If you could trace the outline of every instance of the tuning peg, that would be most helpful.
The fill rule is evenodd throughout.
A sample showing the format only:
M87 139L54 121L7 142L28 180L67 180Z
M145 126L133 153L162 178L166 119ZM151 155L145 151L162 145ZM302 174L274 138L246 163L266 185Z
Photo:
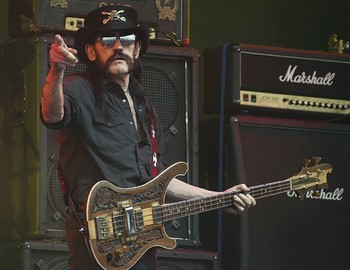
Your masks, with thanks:
M310 159L304 159L304 167L306 168L310 165L311 161Z
M313 160L316 166L317 166L320 161L322 158L320 157L312 157Z
M320 196L320 191L318 190L313 190L312 192L312 196L316 198L319 198Z
M305 200L306 196L305 193L303 193L299 195L299 197L302 201Z

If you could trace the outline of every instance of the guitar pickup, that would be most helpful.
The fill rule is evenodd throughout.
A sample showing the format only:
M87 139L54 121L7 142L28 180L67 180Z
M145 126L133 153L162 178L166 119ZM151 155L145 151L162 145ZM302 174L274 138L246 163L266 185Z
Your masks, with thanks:
M162 220L161 205L160 207L159 203L155 203L152 205L153 215L153 219L155 224L157 225L161 225L162 224Z
M143 213L141 208L139 207L135 208L134 210L136 222L136 224L139 229L143 229L145 224L144 225Z

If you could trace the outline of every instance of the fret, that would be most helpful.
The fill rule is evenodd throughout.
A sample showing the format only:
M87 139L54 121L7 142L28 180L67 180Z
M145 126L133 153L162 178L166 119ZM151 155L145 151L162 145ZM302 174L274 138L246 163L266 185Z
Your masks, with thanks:
M285 192L289 190L290 190L290 181L288 178L287 180L279 181L274 183L258 185L258 186L251 187L249 193L254 197L257 199L266 197Z
M226 193L205 197L184 201L173 203L165 204L162 206L163 220L166 221L172 220L172 219L200 213L208 211L222 208L233 204L233 196L237 192Z

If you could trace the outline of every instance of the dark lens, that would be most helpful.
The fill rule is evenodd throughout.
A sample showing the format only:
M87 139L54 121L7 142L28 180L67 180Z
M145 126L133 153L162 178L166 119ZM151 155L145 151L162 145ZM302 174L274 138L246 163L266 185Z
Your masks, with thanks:
M105 47L113 47L115 43L117 38L119 38L122 44L127 45L131 45L135 43L136 37L134 33L128 32L125 32L116 34L112 33L109 33L101 35L98 39L102 46L103 45Z
M102 37L101 35L99 39L101 44L105 47L111 47L115 44L117 37L114 35L103 35Z
M135 43L136 38L135 34L131 33L121 33L119 36L120 41L125 45L131 45Z

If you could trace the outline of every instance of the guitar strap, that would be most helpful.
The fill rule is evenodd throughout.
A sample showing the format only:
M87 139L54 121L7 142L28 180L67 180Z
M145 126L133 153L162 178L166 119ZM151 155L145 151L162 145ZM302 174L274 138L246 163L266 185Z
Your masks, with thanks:
M61 169L60 168L59 164L57 170L59 174L59 179L60 185L64 200L65 205L68 207L67 214L69 214L73 212L78 222L81 226L81 229L78 231L84 232L82 231L87 231L85 226L82 223L82 217L79 216L76 209L76 206L73 201L69 193L68 186L68 184Z
M87 229L86 226L83 225L82 218L84 217L80 217L77 212L76 206L73 201L69 193L68 186L67 182L61 169L60 168L59 164L57 170L59 174L59 179L60 185L64 200L65 204L68 208L67 210L67 214L71 214L73 212L77 221L80 226L79 232L83 233L87 233Z
M147 116L150 127L151 133L151 137L152 155L152 177L154 177L158 175L158 171L157 162L158 162L157 155L157 144L155 128L155 117L150 106L147 106Z
M62 170L61 171L59 164L57 168L57 169L60 186L64 201L64 204L67 206L69 206L69 195L67 182L65 180Z

